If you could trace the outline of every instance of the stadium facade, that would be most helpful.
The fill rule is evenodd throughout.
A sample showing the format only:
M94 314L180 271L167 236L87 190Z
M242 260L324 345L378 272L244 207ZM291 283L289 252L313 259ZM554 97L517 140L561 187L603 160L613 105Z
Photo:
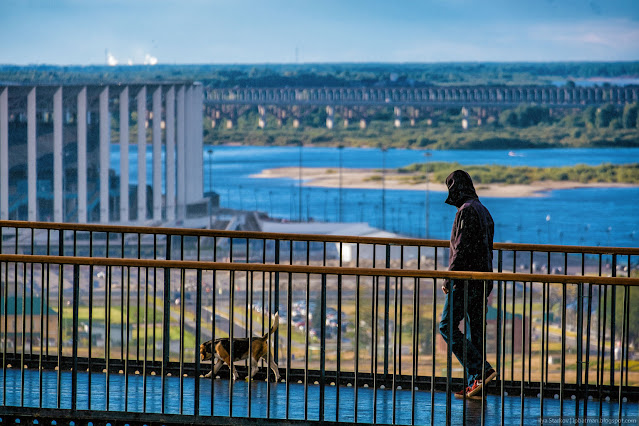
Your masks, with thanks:
M177 221L185 217L189 208L203 204L203 170L202 128L203 90L200 84L192 82L157 82L126 84L4 84L0 81L0 219L65 222L134 223L157 223Z

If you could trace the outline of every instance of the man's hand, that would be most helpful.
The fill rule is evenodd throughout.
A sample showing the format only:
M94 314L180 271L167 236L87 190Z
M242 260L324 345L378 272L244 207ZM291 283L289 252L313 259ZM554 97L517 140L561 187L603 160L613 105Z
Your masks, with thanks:
M446 279L442 287L442 291L447 295L449 293L450 285L450 280Z

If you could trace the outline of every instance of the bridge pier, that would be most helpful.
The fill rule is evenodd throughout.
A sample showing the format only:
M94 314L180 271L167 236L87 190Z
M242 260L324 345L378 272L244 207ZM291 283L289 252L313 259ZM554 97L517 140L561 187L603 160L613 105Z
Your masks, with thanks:
M211 127L214 128L216 127L220 118L220 111L218 110L213 110L211 113Z
M258 105L258 116L259 114L258 122L258 126L260 129L264 129L266 125L266 120L265 116L266 114L265 107L261 105Z
M469 126L468 119L469 115L469 111L466 107L462 107L461 111L462 117L461 125L464 130L467 130Z
M399 107L394 107L394 113L395 117L394 121L394 125L396 128L400 128L401 126L401 108Z
M277 108L276 111L276 124L280 129L283 125L286 118L286 110L282 108Z
M334 108L331 106L326 106L326 112L327 116L326 121L326 126L329 130L333 129L334 119Z
M416 125L416 122L419 117L419 109L417 108L412 107L410 110L410 126L413 127Z

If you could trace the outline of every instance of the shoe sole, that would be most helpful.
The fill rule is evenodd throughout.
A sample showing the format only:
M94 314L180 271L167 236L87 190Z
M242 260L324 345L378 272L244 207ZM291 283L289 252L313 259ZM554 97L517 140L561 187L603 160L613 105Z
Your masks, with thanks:
M495 370L493 373L486 377L485 378L485 382L480 386L467 393L466 397L475 397L476 395L482 391L483 387L487 385L495 378L497 374Z

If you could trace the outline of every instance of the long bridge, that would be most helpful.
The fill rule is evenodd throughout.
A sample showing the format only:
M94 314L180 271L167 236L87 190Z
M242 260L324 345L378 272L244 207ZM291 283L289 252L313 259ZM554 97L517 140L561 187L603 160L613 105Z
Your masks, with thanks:
M639 249L496 243L494 272L446 272L447 241L283 234L148 227L0 221L0 289L2 369L0 379L0 424L112 425L243 424L472 424L530 424L570 422L628 423L639 419L639 374L636 369L636 337L631 320L638 308L630 296L638 285ZM465 376L436 329L443 305L442 278L493 280L495 286L486 309L483 355L500 374L484 391L487 403L452 398ZM272 325L270 314L278 311L281 319L268 357L278 363L281 379L278 383L263 365L252 382L230 381L225 367L210 379L203 376L212 366L199 360L199 344L215 337L261 335ZM251 360L237 363L241 378L253 367Z
M214 127L219 119L226 119L226 128L232 128L237 115L247 109L257 107L259 115L258 127L265 128L267 111L275 115L280 125L285 117L293 117L293 127L299 127L299 117L311 109L326 108L326 127L333 128L335 110L340 111L346 127L351 119L359 119L359 127L367 127L368 109L393 108L394 126L401 127L403 118L408 118L410 125L414 125L418 117L428 116L432 110L444 108L460 108L465 119L475 110L479 119L486 117L488 109L494 113L523 104L541 105L554 109L581 109L593 106L598 107L608 103L621 109L627 104L639 102L639 86L573 87L539 86L446 86L442 87L267 87L205 88L204 95L205 115L211 117Z
M322 106L404 106L471 107L475 106L508 108L524 103L534 103L556 108L583 108L594 105L596 106L608 103L621 106L639 101L639 86L578 87L536 86L510 86L502 87L480 86L447 86L445 87L394 87L390 88L372 87L305 87L209 88L205 89L205 105L256 105L303 106L307 105Z

